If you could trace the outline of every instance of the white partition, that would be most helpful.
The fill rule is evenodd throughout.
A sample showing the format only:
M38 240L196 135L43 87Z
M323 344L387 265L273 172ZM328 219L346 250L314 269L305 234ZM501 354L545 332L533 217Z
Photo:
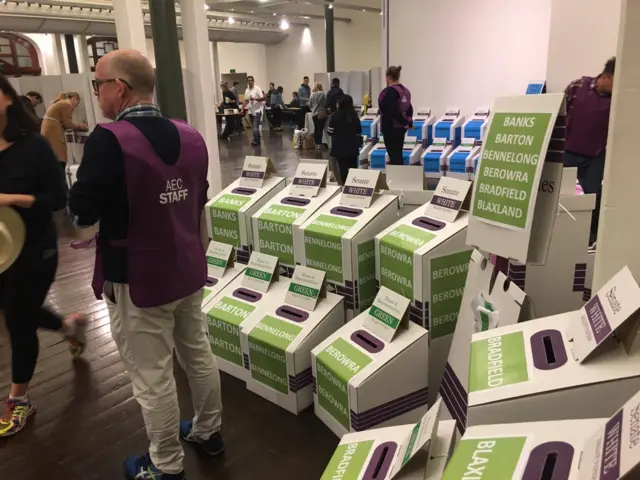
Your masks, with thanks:
M369 72L369 79L371 96L372 106L374 107L378 107L378 97L380 93L384 87L383 78L383 71L382 67L374 67Z
M39 77L41 80L41 87L40 92L43 98L43 101L45 105L45 108L58 97L63 90L62 81L62 77L59 75L48 75Z
M18 95L22 95L22 92L20 83L19 78L9 77L8 78L10 84L11 84L18 94Z
M354 105L363 105L364 96L368 93L369 84L368 86L368 73L363 71L352 71L349 72L347 89L349 94L353 97Z
M322 85L325 92L329 90L330 88L329 74L327 73L315 73L314 76L314 83L318 83L318 82Z

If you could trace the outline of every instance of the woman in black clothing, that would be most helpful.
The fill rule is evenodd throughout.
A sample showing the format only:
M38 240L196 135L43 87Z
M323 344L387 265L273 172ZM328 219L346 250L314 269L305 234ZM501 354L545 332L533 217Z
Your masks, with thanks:
M361 125L359 117L354 108L353 99L350 95L343 95L338 98L338 108L336 113L332 114L329 120L328 132L332 139L331 155L336 158L340 173L340 184L344 185L350 168L358 168L358 159L360 148L362 144Z
M38 328L59 331L69 340L73 354L80 354L84 347L84 334L87 322L81 315L71 315L64 320L43 306L48 291L55 278L58 263L57 236L51 212L64 208L65 198L64 180L60 171L57 158L48 142L38 133L39 129L34 118L26 111L16 92L6 78L0 74L0 207L10 207L15 209L22 219L26 228L26 240L19 257L11 267L0 275L0 308L3 312L12 347L12 383L10 395L0 419L0 438L14 435L24 428L30 415L35 412L35 407L28 397L28 388L35 369L39 348L36 332Z
M413 108L411 104L411 92L399 82L400 78L401 66L390 66L386 72L386 79L387 87L380 92L379 101L380 112L382 116L381 121L382 132L389 159L390 165L404 165L402 153L406 131L413 126Z

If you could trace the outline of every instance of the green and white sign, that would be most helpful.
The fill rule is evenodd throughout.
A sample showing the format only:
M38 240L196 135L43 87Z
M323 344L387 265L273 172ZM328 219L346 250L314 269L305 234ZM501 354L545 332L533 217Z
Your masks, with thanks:
M229 244L237 248L240 246L241 237L240 232L240 225L239 212L245 204L249 202L251 198L247 196L228 194L224 194L216 200L213 204L209 206L209 214L211 222L212 240L217 242Z
M498 388L528 381L529 377L524 341L524 337L522 331L508 334L496 336L487 339L472 341L470 354L469 387L469 393Z
M233 264L232 256L233 250L233 245L213 241L209 243L206 253L206 256L208 275L217 278L222 278L227 267Z
M407 298L400 295L383 286L378 293L373 304L369 310L369 315L362 326L387 342L391 342L396 332L402 323L406 323L408 318L407 314L411 301Z
M295 269L293 275L288 291L285 297L285 302L291 305L296 306L311 311L315 310L319 298L326 295L324 283L325 276L325 272L298 265Z
M372 439L367 441L357 442L339 445L335 451L320 480L359 480L364 469L365 463L371 452L374 442Z
M519 230L529 229L532 221L537 193L548 144L554 124L555 115L551 113L527 113L505 112L496 110L484 143L475 183L472 215L478 219L505 228Z
M430 258L430 273L429 328L431 339L436 339L450 335L454 333L458 317L467 276L472 250L466 250L461 252Z
M368 308L374 301L377 291L375 272L375 239L361 243L357 246L358 258L358 283L359 305L362 310Z
M243 322L249 317L256 307L229 297L222 297L207 314L209 330L209 338L212 350L215 355L236 365L242 366L243 362L240 338L240 329Z
M302 331L301 327L290 322L267 315L253 327L248 336L251 375L253 379L285 395L289 393L289 388L286 357L286 349Z
M337 338L316 357L316 370L317 392L319 405L337 421L348 430L350 429L349 380L352 378L373 361L373 359L342 338Z
M395 292L408 298L415 298L414 285L414 252L435 238L436 235L424 229L406 225L401 225L380 239L380 271L381 285L390 289Z
M342 237L358 222L355 220L326 214L322 214L317 216L311 224L304 231L305 252L306 266L316 269L325 271L327 274L327 280L340 284L344 281L343 274L342 251Z
M242 285L247 288L253 289L263 293L267 293L271 282L277 279L278 258L273 256L254 251L251 255L242 280Z
M490 438L464 439L460 441L444 473L442 480L512 480L516 477L516 470L526 442L527 437L503 437L501 438Z
M260 215L258 219L259 251L279 258L281 264L290 265L295 265L294 255L293 234L293 223L306 211L302 208L280 205L272 205Z

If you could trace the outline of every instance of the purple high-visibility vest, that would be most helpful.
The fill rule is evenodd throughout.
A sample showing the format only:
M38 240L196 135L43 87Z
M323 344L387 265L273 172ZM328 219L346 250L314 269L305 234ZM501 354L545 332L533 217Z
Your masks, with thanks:
M127 120L99 125L114 134L123 152L129 210L128 233L127 239L112 241L110 245L127 248L128 282L132 302L139 308L149 308L168 304L191 295L204 286L207 274L205 254L200 232L201 215L206 199L206 182L208 163L208 155L206 145L200 134L185 122L172 120L180 135L180 155L175 165L168 165L161 160L143 133ZM104 286L101 253L97 251L92 287L97 298L101 298Z
M410 123L413 119L408 115L408 111L411 105L411 94L409 90L401 84L396 84L383 89L379 96L378 105L382 104L382 102L389 88L394 89L398 94L398 103L401 113ZM395 119L393 121L393 128L404 128L404 125L403 125ZM381 114L384 116L384 113Z

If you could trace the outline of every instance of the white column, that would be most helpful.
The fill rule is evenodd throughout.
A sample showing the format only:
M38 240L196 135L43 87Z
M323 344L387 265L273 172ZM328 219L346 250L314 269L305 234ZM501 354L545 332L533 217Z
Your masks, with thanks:
M640 109L640 35L640 3L636 0L623 0L622 5L615 75L602 200L596 255L594 283L594 292L598 291L623 265L628 265L636 280L640 283L640 250L638 246L638 235L640 231L640 195L638 195L637 176L633 174L637 169L637 116Z
M141 0L113 0L115 22L119 48L129 48L139 50L143 55L147 56L146 40Z
M188 91L197 96L197 100L192 103L196 107L192 113L192 124L205 139L209 154L209 162L208 179L210 187L209 195L214 195L222 190L221 172L218 145L216 118L214 114L214 92L213 69L208 32L208 24L205 12L205 0L181 0L180 4L182 25L189 25L189 28L183 28L183 36L187 75L189 84Z
M617 43L621 4L621 0L607 0L605 9L601 0L551 0L551 12L548 55L547 62L547 89L549 93L562 92L570 82L582 76L595 76L601 72L607 59L614 55ZM596 31L598 35L592 35L585 33Z
M59 74L63 75L69 72L66 66L64 44L63 35L59 34L53 34L54 51L55 61Z
M87 40L87 36L83 35L74 35L74 42L76 46L78 63L80 73L84 73L91 74L91 68L88 49Z
M218 42L210 42L210 47L212 63L213 78L214 86L214 97L218 103L218 99L221 95L219 85L221 80L219 63L218 46Z

